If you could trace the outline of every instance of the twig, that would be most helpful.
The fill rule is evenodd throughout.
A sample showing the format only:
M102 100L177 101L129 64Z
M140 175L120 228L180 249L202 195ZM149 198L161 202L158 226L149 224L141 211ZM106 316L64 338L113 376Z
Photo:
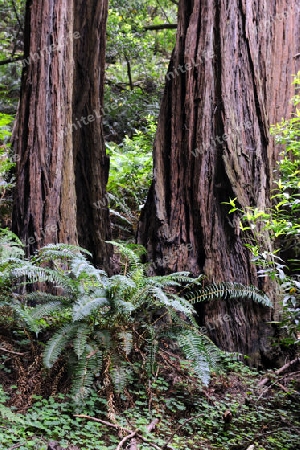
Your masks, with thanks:
M137 443L136 439L134 437L131 439L130 448L129 450L138 450Z
M29 352L23 353L17 352L6 349L7 348L0 347L0 351L2 351L17 355L22 356L26 355Z
M116 449L117 450L121 450L122 446L126 442L130 439L132 439L130 447L130 450L135 450L137 449L135 437L137 437L148 444L149 445L153 447L157 450L163 450L155 444L152 443L137 432L140 430L136 430L134 431L133 431L122 439L119 443ZM149 432L153 431L158 423L159 423L160 419L155 419L146 427L148 432Z
M14 58L9 58L5 60L0 60L0 66L9 64L14 62L23 60L23 57L21 56Z
M158 24L156 25L149 25L144 27L145 30L156 30L171 29L175 29L177 28L177 24Z
M275 375L279 375L285 371L290 367L295 364L300 363L300 358L297 358L287 363L279 369L275 371ZM260 381L258 384L259 387L263 386L269 382L267 381L270 381L268 377Z
M117 425L107 421L102 420L97 418L82 414L77 415L76 413L74 416L74 417L85 418L89 420L90 420L101 423L107 426L114 428L118 430L123 430L129 433L131 433L131 430L123 428L121 425Z
M135 437L136 436L137 437L151 446L157 450L162 450L162 448L151 442L138 433L138 430L134 431L124 428L120 425L117 425L110 422L106 421L93 417L83 414L75 414L74 417L85 418L93 421L98 422L115 429L124 431L128 433L128 435L124 438L122 440L118 445L117 449L115 450L120 450L123 444L125 442L131 438ZM154 419L148 426L147 429L151 432L159 421L158 419ZM120 447L121 442L122 444Z
M11 3L13 7L17 21L21 30L24 31L23 28L18 12L16 5L15 0L11 0Z
M135 437L136 435L136 431L134 431L132 432L126 436L121 440L116 448L116 450L121 450L122 447L124 443L128 441L130 439Z
M18 443L20 444L15 444L11 447L7 450L13 450L21 446L23 444Z
M155 419L146 427L148 432L150 432L154 430L156 426L160 421L160 419L156 419L158 418Z

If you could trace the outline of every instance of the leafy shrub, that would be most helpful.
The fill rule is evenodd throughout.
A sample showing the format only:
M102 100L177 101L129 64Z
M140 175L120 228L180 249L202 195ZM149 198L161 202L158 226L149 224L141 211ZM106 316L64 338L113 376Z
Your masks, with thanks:
M198 329L194 316L195 312L192 303L218 298L221 294L227 298L238 296L248 298L270 305L269 300L255 290L232 284L213 285L209 290L202 290L202 277L194 279L185 271L164 276L146 277L144 267L140 262L139 255L129 246L113 242L120 254L123 269L121 274L110 277L103 271L95 268L86 259L88 252L80 248L64 244L46 246L28 261L16 257L3 260L2 264L10 264L10 277L17 282L17 286L38 283L44 287L43 292L36 291L22 295L13 295L14 301L10 302L23 325L38 336L44 328L52 329L51 336L47 341L44 352L44 365L50 369L62 353L68 357L73 374L73 397L78 400L85 398L93 387L96 378L96 385L106 393L109 408L113 410L113 395L122 391L125 386L143 373L146 378L151 378L156 371L157 363L156 357L160 344L165 341L176 341L189 361L190 370L195 373L204 384L209 383L211 369L216 369L219 358L223 353ZM133 364L140 351L143 356L142 371ZM183 283L185 286L180 295ZM55 286L56 293L52 294Z

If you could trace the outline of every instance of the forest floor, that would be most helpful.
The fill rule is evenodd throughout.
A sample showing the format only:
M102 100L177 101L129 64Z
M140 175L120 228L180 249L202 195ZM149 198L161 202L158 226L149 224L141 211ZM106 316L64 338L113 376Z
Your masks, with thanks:
M74 405L68 396L69 379L67 370L60 361L52 371L51 376L42 368L41 355L36 348L28 348L28 352L15 352L5 343L6 352L1 351L0 394L0 450L26 449L47 450L119 450L123 449L138 450L176 450L211 450L215 449L232 450L300 450L300 359L278 371L259 372L246 366L242 363L225 358L221 372L212 374L211 382L207 387L201 386L197 380L190 375L188 366L183 365L178 355L166 350L161 349L155 374L150 381L138 377L124 389L109 399L100 383L95 385L86 402Z

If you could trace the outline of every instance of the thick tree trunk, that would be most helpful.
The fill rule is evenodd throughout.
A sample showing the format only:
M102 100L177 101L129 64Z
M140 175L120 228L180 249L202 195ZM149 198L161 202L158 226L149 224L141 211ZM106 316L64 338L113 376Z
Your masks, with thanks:
M13 215L13 229L26 244L28 255L45 244L63 242L82 245L92 252L97 263L107 265L108 255L105 241L109 235L109 222L105 188L108 172L108 166L103 141L100 114L103 91L103 78L105 51L105 31L107 11L107 0L90 2L59 0L54 2L49 0L28 0L26 5L25 36L25 57L22 78L20 104L14 132L14 146L17 156L17 175ZM93 208L93 203L102 200L102 210Z
M22 75L20 104L14 132L14 147L17 158L17 175L13 214L13 229L26 244L28 253L49 242L60 242L77 243L76 218L76 200L73 164L72 135L68 133L61 133L72 121L73 75L73 8L67 0L53 2L49 0L34 0L26 2L24 70Z
M228 207L221 204L236 196L239 207L256 206L263 209L268 205L275 155L273 140L269 137L269 125L289 114L292 74L296 72L294 55L299 51L299 9L297 0L284 1L274 0L233 0L229 2L222 0L180 0L177 39L169 69L154 148L154 178L147 202L141 214L138 241L147 247L149 259L154 260L154 269L158 273L189 269L194 274L204 273L210 281L236 281L246 284L259 285L256 269L250 262L251 258L239 229L239 214L228 215ZM261 323L269 315L253 309L252 305L239 306L232 302L220 302L206 307L206 319L202 318L203 323L216 323L210 335L224 348L233 349L256 356L265 349L266 339L259 339L265 331ZM233 319L224 324L223 318L227 313Z
M74 123L73 137L75 164L77 203L77 220L79 244L92 252L96 264L108 267L110 252L104 241L110 239L110 231L109 216L106 195L106 185L108 177L109 160L106 154L102 128L103 96L105 59L106 23L108 4L108 0L82 0L75 3L75 28L81 31L81 39L75 42L74 52L75 66L73 125Z

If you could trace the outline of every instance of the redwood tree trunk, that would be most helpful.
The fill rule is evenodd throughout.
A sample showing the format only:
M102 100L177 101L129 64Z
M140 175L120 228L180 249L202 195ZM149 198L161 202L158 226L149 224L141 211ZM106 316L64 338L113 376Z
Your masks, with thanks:
M81 31L81 39L75 42L74 53L75 64L73 124L77 124L77 127L73 132L77 205L77 223L79 244L93 252L95 264L108 267L110 252L105 243L110 237L109 215L106 197L106 188L109 166L109 160L106 154L102 126L104 76L105 60L106 26L108 0L82 0L75 2L75 28ZM102 207L96 207L100 203ZM81 118L81 125L78 124Z
M297 0L261 0L257 2L250 0L181 0L179 6L178 28L176 45L169 68L154 147L154 177L147 201L141 215L138 241L147 247L149 259L154 261L154 270L159 273L182 270L188 270L195 274L204 273L210 281L237 281L245 284L259 285L256 269L250 262L251 258L239 229L239 214L228 215L228 207L221 204L236 196L239 207L254 206L264 208L268 205L274 162L276 158L273 141L268 134L270 125L290 113L291 75L297 71L295 55L299 52L299 9ZM256 309L250 304L240 305L236 303L219 301L206 307L206 318L202 318L203 324L210 323L211 336L224 348L252 354L254 360L266 347L266 332L262 323L270 314ZM221 319L230 314L231 321Z
M13 229L24 242L29 253L49 242L60 242L77 243L76 216L76 202L73 163L72 134L62 133L72 121L73 77L73 8L67 0L60 0L54 3L49 0L31 0L26 4L24 67L22 75L20 103L14 133L14 147L17 157L17 175L13 214ZM54 49L53 45L60 45L59 49Z
M103 91L103 78L105 47L105 32L107 9L107 0L89 2L60 0L54 2L49 0L28 0L26 6L24 67L22 75L20 104L14 132L14 146L17 156L17 174L13 214L13 229L26 244L28 255L45 244L62 242L82 245L88 248L94 255L97 263L107 263L107 252L104 242L109 234L108 213L107 205L95 213L92 204L95 197L98 201L105 197L105 187L108 169L99 118L93 123L86 122L88 114L99 114Z

